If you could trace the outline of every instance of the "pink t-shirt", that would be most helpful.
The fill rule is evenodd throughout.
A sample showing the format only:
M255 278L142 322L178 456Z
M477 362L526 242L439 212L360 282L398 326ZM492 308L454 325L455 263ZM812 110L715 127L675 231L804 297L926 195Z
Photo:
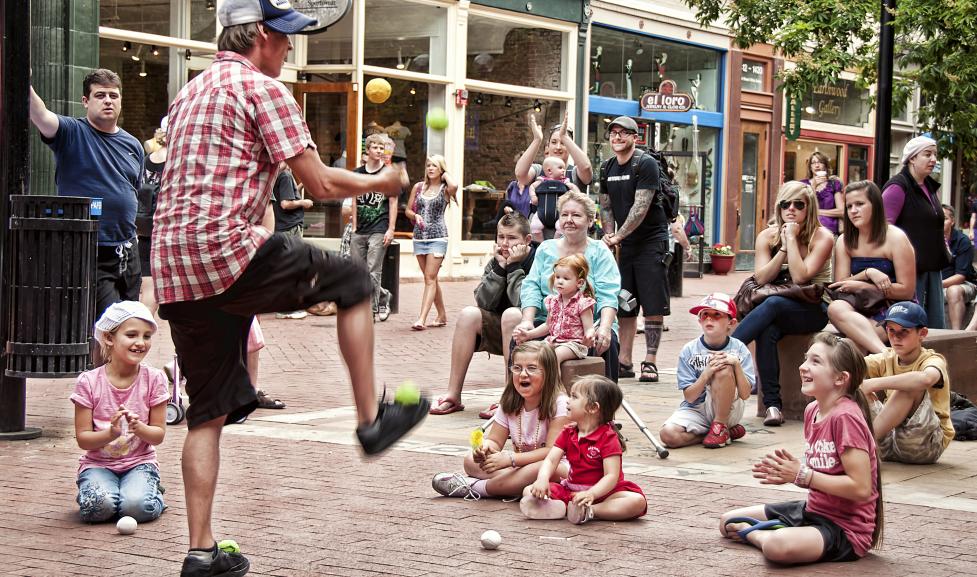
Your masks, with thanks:
M520 452L527 452L545 446L548 435L549 420L539 421L539 408L530 411L519 411L514 414L506 414L499 410L495 411L494 422L509 430L509 437L512 441L514 447ZM569 398L565 395L559 395L556 400L556 409L554 417L564 417L568 415L568 406Z
M165 375L161 370L140 364L139 374L127 389L118 389L109 382L104 366L83 373L79 376L70 400L78 405L92 410L93 420L93 431L101 431L109 428L111 419L122 404L143 422L148 424L151 407L166 403L170 398ZM88 451L80 457L79 473L89 468L105 468L117 473L127 471L138 465L148 463L158 467L154 446L141 439L130 431L127 435L122 435L100 449Z
M595 299L586 296L579 291L564 304L559 294L549 295L544 298L544 305L548 313L548 321L550 334L546 340L551 343L555 342L582 341L584 336L584 330L580 317L582 312L593 308L596 303Z
M876 520L876 500L878 496L877 476L876 444L863 415L855 401L846 397L839 400L828 414L815 423L818 406L816 400L807 406L804 417L805 449L805 460L808 466L814 470L829 475L845 475L840 456L849 448L867 451L871 465L870 477L873 487L871 498L863 502L857 502L825 493L812 488L809 492L806 509L830 519L842 528L858 556L864 556L870 547Z

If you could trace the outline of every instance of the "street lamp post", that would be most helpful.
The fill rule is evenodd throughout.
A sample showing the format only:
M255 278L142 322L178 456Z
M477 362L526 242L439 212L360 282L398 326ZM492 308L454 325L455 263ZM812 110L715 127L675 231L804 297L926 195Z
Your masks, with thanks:
M889 178L889 163L891 144L892 96L894 57L894 19L893 12L896 6L896 0L882 0L882 7L880 21L880 35L876 108L875 144L874 165L874 179L877 185L881 187Z

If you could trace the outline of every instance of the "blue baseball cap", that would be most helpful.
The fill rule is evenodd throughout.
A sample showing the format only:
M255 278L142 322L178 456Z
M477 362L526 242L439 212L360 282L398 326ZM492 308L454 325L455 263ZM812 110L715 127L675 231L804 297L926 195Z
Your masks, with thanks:
M283 34L296 34L308 27L317 24L318 20L310 17L293 9L288 0L224 0L220 5L218 12L218 17L222 27L226 27L259 22L270 29Z
M905 328L927 327L927 316L925 311L919 304L908 301L902 301L894 304L888 309L885 316L879 323L880 327L884 325L888 322L893 322Z

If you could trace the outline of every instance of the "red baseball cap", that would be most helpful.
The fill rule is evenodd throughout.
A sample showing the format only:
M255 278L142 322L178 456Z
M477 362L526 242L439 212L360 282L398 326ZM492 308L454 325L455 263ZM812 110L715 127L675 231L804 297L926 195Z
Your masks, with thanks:
M726 314L733 318L737 317L737 309L735 304L732 299L727 293L715 292L708 295L697 305L690 309L690 314L698 315L700 311L707 309L713 309Z

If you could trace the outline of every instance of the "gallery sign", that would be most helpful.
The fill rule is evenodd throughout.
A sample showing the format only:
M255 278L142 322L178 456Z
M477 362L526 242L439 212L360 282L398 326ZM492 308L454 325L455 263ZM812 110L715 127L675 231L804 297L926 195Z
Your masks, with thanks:
M690 110L694 105L694 100L691 95L677 92L677 86L675 82L671 80L665 80L660 84L658 92L649 91L644 93L641 97L640 102L640 106L642 110L650 112L685 112Z

